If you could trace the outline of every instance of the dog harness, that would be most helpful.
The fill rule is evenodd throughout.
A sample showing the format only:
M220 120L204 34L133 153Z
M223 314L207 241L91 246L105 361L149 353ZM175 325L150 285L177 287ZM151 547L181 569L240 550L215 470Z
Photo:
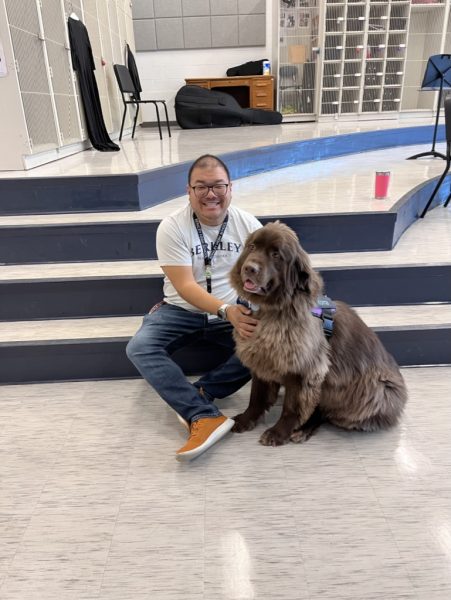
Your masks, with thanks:
M330 339L333 333L334 317L336 310L336 305L329 297L325 295L318 296L317 305L311 309L312 315L321 319L322 321L324 333L327 339ZM253 310L257 309L244 298L238 297L237 300L237 304L241 304Z
M325 295L321 295L317 301L317 306L311 309L311 313L316 317L322 319L323 329L325 335L328 340L330 339L333 333L334 315L336 311L336 305L329 297Z

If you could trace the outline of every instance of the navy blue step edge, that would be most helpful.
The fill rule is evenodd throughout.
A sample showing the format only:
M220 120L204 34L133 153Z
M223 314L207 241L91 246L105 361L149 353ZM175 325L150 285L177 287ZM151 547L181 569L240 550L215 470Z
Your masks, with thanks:
M69 177L37 178L32 177L0 179L0 215L137 210L148 208L184 194L188 169L192 161L188 161L135 174ZM432 141L434 126L422 125L353 133L284 143L221 154L228 165L234 179L308 162L317 161L356 153L417 144L426 144ZM442 142L445 138L445 126L439 125L436 139Z
M71 262L133 260L156 260L156 231L160 221L126 223L95 224L28 226L14 227L8 226L0 227L0 264L33 264L53 262ZM392 248L396 217L396 213L386 212L384 213L355 213L298 216L292 215L257 217L264 223L279 219L294 229L300 238L305 249L309 252L343 252L354 251L387 250Z
M114 379L134 377L138 375L125 353L126 340L118 338L106 341L92 340L93 341L55 342L31 344L0 345L0 384L32 383L53 381ZM395 358L400 366L451 364L451 325L404 328L378 328L374 329L387 349ZM198 366L202 365L205 370L213 369L212 354L218 355L212 348L198 346L177 354L176 360L187 374L198 374ZM226 359L226 355L221 355L219 363Z
M125 222L55 225L0 226L0 264L31 264L51 262L70 262L156 259L156 232L159 222L154 220L143 222ZM405 194L388 212L377 212L268 216L258 218L264 223L280 219L296 231L305 250L311 253L373 251L392 249L404 231L416 220L426 204L437 182L437 177L420 184ZM430 209L443 203L448 196L451 179L451 175L445 179Z
M9 281L0 282L0 321L19 321L66 318L143 315L162 298L163 279L160 275L138 277L134 276L114 277L101 276L97 278L65 280L32 280L15 282ZM451 302L451 264L419 265L349 267L338 267L321 269L328 295L337 300L342 300L354 306L418 304L429 302Z

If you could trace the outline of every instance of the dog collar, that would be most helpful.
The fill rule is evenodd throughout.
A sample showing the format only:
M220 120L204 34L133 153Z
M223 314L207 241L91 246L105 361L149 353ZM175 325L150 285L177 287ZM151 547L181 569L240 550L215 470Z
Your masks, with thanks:
M251 303L247 300L245 299L240 296L239 295L236 301L237 304L240 304L252 310L252 312L256 312L259 310L259 306Z

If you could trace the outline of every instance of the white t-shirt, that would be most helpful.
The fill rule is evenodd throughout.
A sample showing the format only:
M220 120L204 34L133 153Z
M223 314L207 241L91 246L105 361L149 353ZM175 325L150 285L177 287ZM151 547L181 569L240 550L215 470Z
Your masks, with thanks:
M193 213L190 203L162 220L158 228L156 239L157 253L160 266L192 266L195 281L207 290L203 250L193 218ZM252 232L262 227L261 223L251 214L230 205L228 211L229 217L228 222L221 241L212 259L211 274L212 295L226 303L235 304L237 296L229 281L229 274L240 254L247 236ZM193 312L203 312L181 298L167 277L164 277L164 298L167 303L182 307ZM201 224L203 235L208 247L210 256L212 246L216 240L221 225L212 227Z

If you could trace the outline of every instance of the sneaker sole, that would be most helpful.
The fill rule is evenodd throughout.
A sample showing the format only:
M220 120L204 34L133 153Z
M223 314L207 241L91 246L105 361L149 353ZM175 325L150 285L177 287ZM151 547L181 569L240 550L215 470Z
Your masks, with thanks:
M208 449L228 433L232 428L235 423L233 419L227 418L227 420L215 430L212 433L206 441L200 446L192 450L182 453L176 455L176 459L181 462L190 461L196 458Z

